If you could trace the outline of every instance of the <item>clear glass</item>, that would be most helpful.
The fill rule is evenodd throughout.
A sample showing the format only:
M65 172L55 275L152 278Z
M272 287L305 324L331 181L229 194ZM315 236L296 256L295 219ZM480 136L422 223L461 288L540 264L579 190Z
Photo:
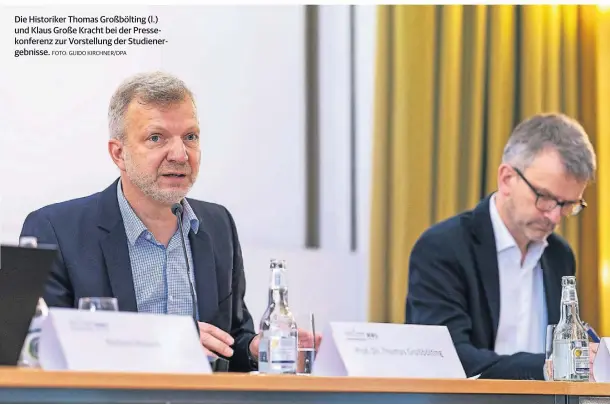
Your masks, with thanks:
M285 261L272 259L270 265L271 273L269 291L269 304L261 320L260 328L261 338L259 346L259 372L271 374L295 374L297 359L297 342L298 338L296 321L288 305L288 291Z
M119 311L117 298L111 297L84 297L79 299L78 306L78 310L95 311Z
M554 333L556 326L555 324L549 324L546 329L545 344L545 360L543 372L544 372L544 379L547 381L552 381L553 379L552 357L553 343L553 339Z
M298 329L298 349L297 370L297 374L304 375L310 375L312 372L316 352L318 348L315 347L315 324L314 313L309 312L295 314L295 318Z
M22 247L28 247L37 248L38 244L37 238L32 236L21 236L19 240L19 246Z
M574 276L563 276L562 281L561 314L560 320L555 328L552 347L553 369L552 373L553 380L560 381L589 381L590 374L589 363L589 345L588 336L579 315L579 309L576 285L576 280Z

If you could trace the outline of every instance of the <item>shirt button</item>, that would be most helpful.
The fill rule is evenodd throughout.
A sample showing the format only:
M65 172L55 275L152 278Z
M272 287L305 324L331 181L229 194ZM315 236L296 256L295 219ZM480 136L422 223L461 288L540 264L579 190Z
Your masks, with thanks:
M173 301L173 297L171 294L169 297L170 302L171 301Z
M145 236L147 240L150 240L151 239L151 235L150 234L146 234L146 236Z

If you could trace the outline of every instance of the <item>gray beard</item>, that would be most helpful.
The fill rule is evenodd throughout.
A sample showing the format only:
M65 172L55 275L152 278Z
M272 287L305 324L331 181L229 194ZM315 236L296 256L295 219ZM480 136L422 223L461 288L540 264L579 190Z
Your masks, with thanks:
M147 174L143 174L139 167L131 158L129 154L125 151L124 156L127 178L147 196L155 201L165 205L171 205L179 202L186 197L192 186L192 183L186 190L180 189L169 189L163 190L159 188L156 182L157 178Z

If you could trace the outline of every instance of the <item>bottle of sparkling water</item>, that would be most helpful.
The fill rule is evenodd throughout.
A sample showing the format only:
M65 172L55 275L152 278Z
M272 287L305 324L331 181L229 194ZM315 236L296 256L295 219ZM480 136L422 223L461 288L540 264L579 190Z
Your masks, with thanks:
M18 364L21 367L40 368L39 355L39 341L42 323L48 315L48 307L43 298L39 298L34 315L31 321L27 335L19 357ZM38 248L38 241L36 237L30 236L22 236L19 240L19 247Z
M48 308L43 298L39 298L36 308L36 312L30 324L29 330L23 345L18 364L21 367L40 368L39 355L39 342L42 323L48 315Z
M553 379L560 381L589 381L590 372L589 365L589 343L587 333L580 319L577 293L576 288L576 280L574 276L563 276L562 281L561 314L560 320L555 329L553 336L553 349L552 353L553 363Z
M271 274L269 292L269 304L261 320L260 328L261 336L259 347L259 373L274 374L296 374L297 352L297 327L295 319L288 306L288 289L286 275L286 261L272 259L270 265Z

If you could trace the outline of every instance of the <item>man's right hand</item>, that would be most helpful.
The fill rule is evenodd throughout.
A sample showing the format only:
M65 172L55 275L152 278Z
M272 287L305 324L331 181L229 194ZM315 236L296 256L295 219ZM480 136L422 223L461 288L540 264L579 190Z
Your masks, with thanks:
M593 366L594 360L598 350L599 344L597 343L589 343L589 361L590 373L590 377L589 381L594 382L595 382L595 378L593 372Z
M221 355L225 357L231 357L233 354L233 350L230 346L234 345L234 340L232 336L226 332L215 326L204 322L198 322L200 333L200 341L207 355L212 355L214 356Z

